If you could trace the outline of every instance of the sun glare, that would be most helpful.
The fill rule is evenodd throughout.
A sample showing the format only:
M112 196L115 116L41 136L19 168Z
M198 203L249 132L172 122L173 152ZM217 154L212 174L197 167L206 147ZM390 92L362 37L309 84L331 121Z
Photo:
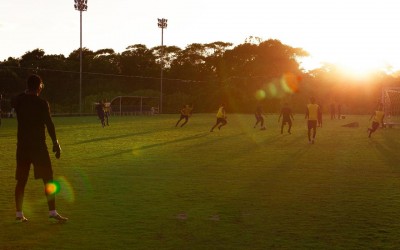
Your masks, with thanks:
M323 67L324 64L334 65L344 74L349 76L353 78L368 78L372 74L381 71L387 72L390 68L386 62L381 58L381 55L365 52L367 49L359 53L357 50L352 50L334 51L331 53L326 53L326 51L323 53L318 53L318 57L312 56L300 60L300 64L303 69L307 71L314 69Z

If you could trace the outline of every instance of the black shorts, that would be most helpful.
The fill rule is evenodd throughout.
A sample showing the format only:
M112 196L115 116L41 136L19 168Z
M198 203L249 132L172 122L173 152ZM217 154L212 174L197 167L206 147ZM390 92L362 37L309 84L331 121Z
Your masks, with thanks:
M221 124L226 124L227 122L225 118L217 118L217 124L223 123Z
M17 161L16 174L15 176L16 180L24 180L28 179L31 163L34 168L34 175L35 179L48 179L48 180L53 178L53 174L52 167L47 147L40 147L32 149L33 148L27 148L17 147L16 160Z
M286 119L282 120L282 125L288 124L290 127L292 124L292 123L291 119Z
M183 119L188 120L189 116L187 115L182 115L181 114L180 119Z
M316 129L317 125L317 120L308 120L308 129Z
M374 122L376 121L372 122L372 132L376 131L379 127L380 123L378 122Z

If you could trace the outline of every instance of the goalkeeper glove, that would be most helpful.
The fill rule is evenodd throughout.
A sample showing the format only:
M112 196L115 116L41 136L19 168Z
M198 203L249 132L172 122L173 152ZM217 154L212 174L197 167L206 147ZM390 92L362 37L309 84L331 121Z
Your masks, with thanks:
M55 152L55 155L57 159L59 159L61 154L61 148L58 142L58 140L54 141L53 142L53 152Z

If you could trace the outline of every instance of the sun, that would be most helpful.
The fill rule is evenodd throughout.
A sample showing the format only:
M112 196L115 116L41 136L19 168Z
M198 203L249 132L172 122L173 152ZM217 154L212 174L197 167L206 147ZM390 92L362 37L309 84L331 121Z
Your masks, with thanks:
M378 72L387 71L389 64L382 59L382 54L369 52L372 51L361 43L358 47L345 47L333 50L325 49L317 52L306 58L301 58L300 63L301 67L306 71L310 71L310 70L323 67L325 65L332 65L344 75L357 79L364 79L369 77L373 74Z

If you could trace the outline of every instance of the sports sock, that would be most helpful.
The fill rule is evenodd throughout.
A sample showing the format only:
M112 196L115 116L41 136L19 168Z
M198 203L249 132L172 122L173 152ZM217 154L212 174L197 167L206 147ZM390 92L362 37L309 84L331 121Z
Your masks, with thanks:
M24 215L22 211L17 211L16 213L16 217L20 218L24 217Z
M56 216L58 214L56 210L50 210L49 212L49 216Z

